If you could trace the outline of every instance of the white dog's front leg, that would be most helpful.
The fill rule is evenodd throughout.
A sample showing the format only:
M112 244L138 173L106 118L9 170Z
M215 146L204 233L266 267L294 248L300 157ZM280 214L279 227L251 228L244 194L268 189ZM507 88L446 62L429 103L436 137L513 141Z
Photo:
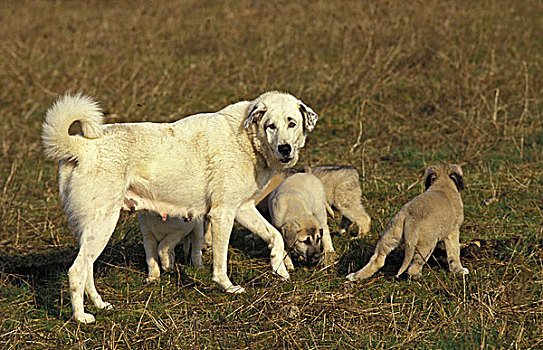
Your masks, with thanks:
M323 246L324 258L323 262L325 266L329 266L334 264L336 258L335 249L334 249L332 241L330 232L329 227L325 222L323 225L323 235L322 240Z
M280 232L267 222L263 216L259 213L254 204L254 201L251 200L241 205L236 215L236 220L242 225L254 233L261 238L267 243L270 250L270 256L272 269L286 281L290 278L284 263L285 257L284 242Z
M212 209L209 214L209 219L213 229L212 240L213 268L213 281L217 283L224 291L231 293L240 293L244 292L244 288L233 285L227 275L227 257L229 240L233 226L234 216L234 210L224 209Z

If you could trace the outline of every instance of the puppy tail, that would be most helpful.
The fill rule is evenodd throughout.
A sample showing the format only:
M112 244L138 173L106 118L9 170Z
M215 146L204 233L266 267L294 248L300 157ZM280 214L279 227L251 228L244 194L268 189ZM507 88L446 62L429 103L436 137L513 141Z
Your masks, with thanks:
M77 159L83 151L83 140L89 139L93 139L101 137L103 132L103 114L98 104L91 98L80 93L73 95L66 95L60 98L47 112L42 128L42 140L46 155L51 158L56 160L67 159ZM81 123L82 134L74 135L69 135L69 128L76 120Z

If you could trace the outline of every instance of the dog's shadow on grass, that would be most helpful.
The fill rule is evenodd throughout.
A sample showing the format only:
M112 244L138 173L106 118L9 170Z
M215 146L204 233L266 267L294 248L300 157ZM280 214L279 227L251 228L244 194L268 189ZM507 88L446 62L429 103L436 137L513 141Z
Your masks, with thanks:
M28 252L12 250L6 250L0 251L0 271L2 275L2 287L8 301L21 299L14 294L27 293L34 301L35 307L52 315L59 315L61 306L69 302L68 271L77 256L78 249L75 245L71 247L52 248L41 251ZM143 271L147 271L143 246L141 242L125 233L121 233L124 237L108 244L94 265L94 276L98 275L112 266L119 266Z

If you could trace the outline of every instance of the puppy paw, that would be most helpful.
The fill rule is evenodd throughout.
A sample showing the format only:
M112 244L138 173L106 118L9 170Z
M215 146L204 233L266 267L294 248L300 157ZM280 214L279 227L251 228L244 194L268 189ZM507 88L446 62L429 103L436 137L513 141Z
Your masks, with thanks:
M245 292L245 288L244 288L240 286L235 286L233 285L229 287L225 290L225 292L234 294L238 294L243 293Z
M157 281L159 278L159 276L148 276L145 280L146 283L151 283Z
M464 275L465 275L469 274L469 270L467 268L463 268L457 273Z
M74 315L74 319L78 322L85 324L87 324L95 322L95 318L92 314L86 313L81 313L83 314Z

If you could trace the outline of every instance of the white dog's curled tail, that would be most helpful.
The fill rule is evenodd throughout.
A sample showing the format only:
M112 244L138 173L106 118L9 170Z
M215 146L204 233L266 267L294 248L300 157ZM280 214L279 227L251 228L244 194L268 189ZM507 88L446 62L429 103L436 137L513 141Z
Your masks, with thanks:
M83 145L86 139L93 139L98 138L102 135L103 129L103 121L104 117L100 107L91 97L79 93L75 95L65 95L58 100L47 112L45 120L43 124L42 140L46 154L51 158L58 160L65 159L77 159L83 152ZM69 135L69 128L74 121L79 121L81 125L82 134L74 135Z

